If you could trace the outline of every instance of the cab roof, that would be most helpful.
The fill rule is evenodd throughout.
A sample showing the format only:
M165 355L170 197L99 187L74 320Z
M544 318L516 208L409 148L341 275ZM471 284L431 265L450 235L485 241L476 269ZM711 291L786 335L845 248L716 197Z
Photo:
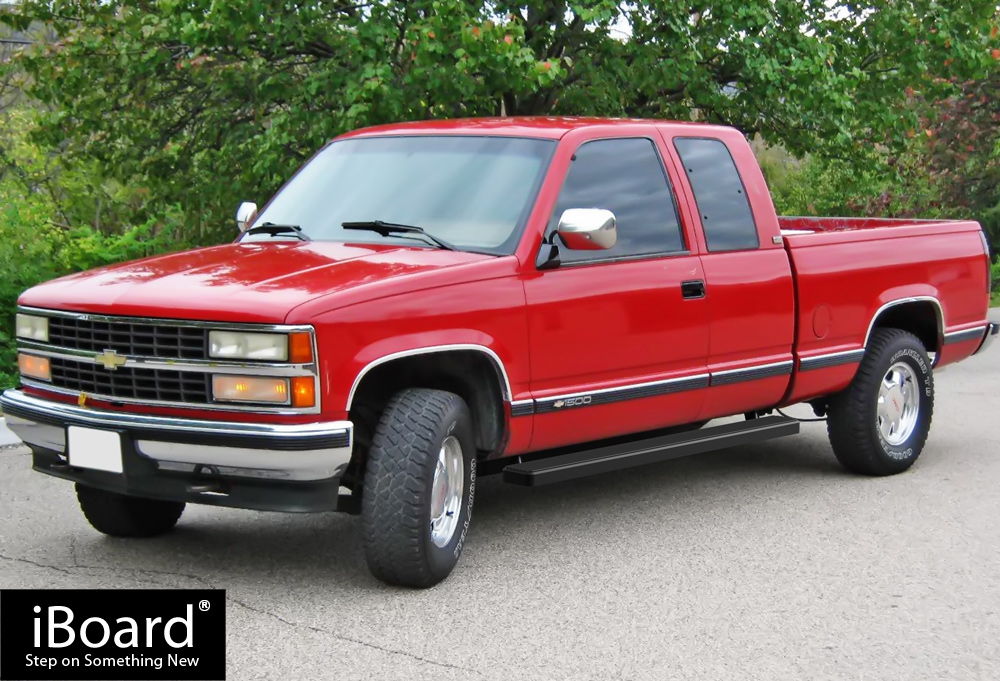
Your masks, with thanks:
M459 134L558 139L572 130L587 127L612 127L619 128L656 126L661 127L691 127L720 129L722 127L711 124L648 119L611 118L554 116L550 117L537 116L533 117L507 117L448 119L395 123L364 128L341 135L338 139L371 136L435 134Z

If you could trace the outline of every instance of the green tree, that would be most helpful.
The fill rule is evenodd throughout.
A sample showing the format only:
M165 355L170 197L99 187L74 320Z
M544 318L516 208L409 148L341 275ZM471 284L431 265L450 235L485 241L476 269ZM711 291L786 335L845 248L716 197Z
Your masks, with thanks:
M950 78L977 78L997 45L988 28L996 0L881 0L865 2L826 0L734 0L688 3L659 0L631 3L603 0L589 2L432 0L356 2L349 0L153 0L126 2L90 0L25 0L3 20L17 28L44 21L59 38L20 59L31 78L30 94L49 108L42 129L44 143L68 159L96 164L96 177L141 190L146 199L132 209L132 222L154 218L159 205L181 204L197 241L228 236L231 210L239 198L265 198L314 150L341 131L369 124L447 116L544 114L643 115L727 123L801 153L810 150L852 159L874 147L898 147L917 124L921 112L901 106L906 88L917 88L938 99L956 88Z
M996 67L986 78L962 83L958 93L936 103L926 129L927 139L919 175L927 177L927 182L933 188L929 202L931 207L946 207L979 220L990 235L994 256L1000 251L1000 60ZM1000 48L995 54L1000 59Z

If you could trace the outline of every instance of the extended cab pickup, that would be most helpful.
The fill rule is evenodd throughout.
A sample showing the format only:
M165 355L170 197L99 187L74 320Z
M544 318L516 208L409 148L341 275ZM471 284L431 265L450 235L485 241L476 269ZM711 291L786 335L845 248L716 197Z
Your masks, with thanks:
M833 452L848 469L873 476L903 472L917 459L928 435L934 398L933 371L982 350L998 331L987 319L989 279L987 242L977 222L778 217L749 144L734 128L656 121L541 118L441 121L378 127L346 134L324 147L258 212L253 204L241 205L237 242L97 269L36 286L20 298L17 325L22 386L1 397L9 425L32 449L35 470L76 482L81 508L96 530L115 536L150 536L172 529L187 502L270 510L359 512L367 561L376 577L391 583L428 587L450 574L467 538L477 475L501 471L510 483L540 484L793 433L799 423L769 411L805 401L827 420ZM746 421L699 429L707 420L745 414Z

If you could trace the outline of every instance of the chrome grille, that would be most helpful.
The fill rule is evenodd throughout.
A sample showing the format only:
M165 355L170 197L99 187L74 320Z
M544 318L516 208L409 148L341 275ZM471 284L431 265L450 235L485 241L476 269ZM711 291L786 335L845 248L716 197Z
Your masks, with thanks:
M97 353L110 349L121 355L154 357L170 359L207 359L207 330L203 328L130 322L126 320L110 322L70 317L49 317L49 342L55 346L90 351Z
M216 410L300 414L321 412L316 343L312 337L313 360L308 363L284 363L218 359L207 356L210 330L243 331L254 333L315 333L313 326L108 316L94 313L60 311L18 306L19 313L48 318L48 339L44 341L18 338L18 352L50 358L51 380L45 381L22 375L21 382L34 388L72 395L83 393L97 401L185 407ZM212 377L219 373L286 377L305 376L311 378L317 395L316 404L309 407L296 407L286 404L216 402L212 395Z
M129 400L158 401L178 403L206 404L210 402L210 375L205 373L124 367L109 371L98 365L82 363L63 359L51 358L52 385L79 392Z

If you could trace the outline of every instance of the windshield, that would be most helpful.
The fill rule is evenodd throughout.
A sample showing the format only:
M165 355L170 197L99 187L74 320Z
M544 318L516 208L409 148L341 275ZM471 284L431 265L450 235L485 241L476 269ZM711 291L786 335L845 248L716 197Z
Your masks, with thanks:
M500 254L512 253L555 144L552 140L518 138L459 136L398 136L351 139L332 143L314 157L272 200L253 224L297 225L310 239L359 243L390 243L431 248L435 245L412 234L393 234L384 236L372 231L344 230L342 223L376 220L420 227L429 234L461 249ZM247 234L242 240L268 240L277 236L266 233Z

